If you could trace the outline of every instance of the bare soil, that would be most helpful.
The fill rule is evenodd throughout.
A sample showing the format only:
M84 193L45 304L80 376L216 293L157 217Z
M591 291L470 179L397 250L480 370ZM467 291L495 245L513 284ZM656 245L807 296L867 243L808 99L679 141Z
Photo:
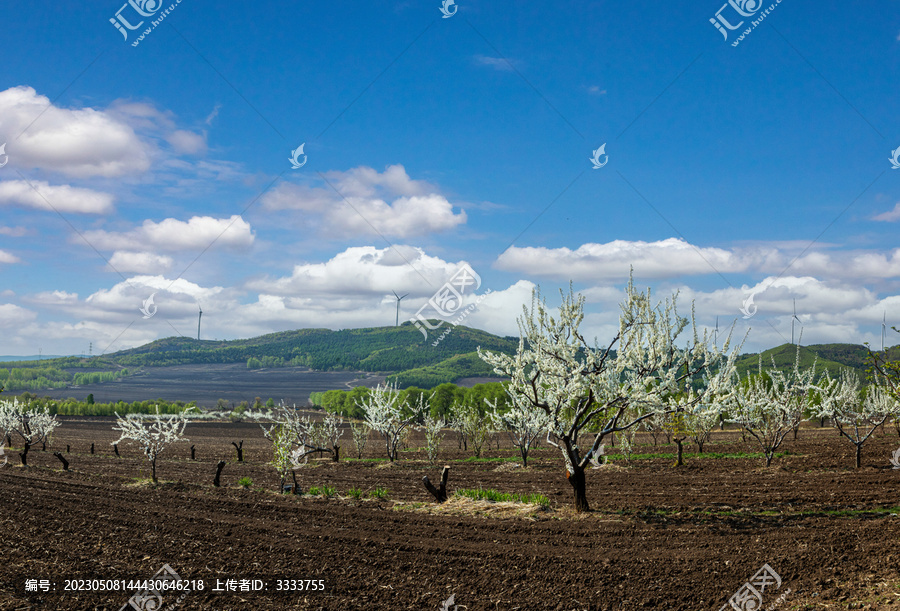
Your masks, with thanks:
M853 447L832 429L804 428L769 469L760 458L704 458L688 452L686 466L676 469L668 457L621 462L588 472L589 514L574 514L561 458L553 448L541 448L526 469L511 467L511 461L470 462L449 433L436 466L427 463L417 435L395 465L382 460L384 447L373 435L362 461L317 459L296 471L301 488L330 485L338 496L327 498L278 494L270 447L256 424L202 423L188 425L186 441L162 455L158 469L161 484L149 485L149 465L137 448L123 445L117 458L110 444L116 438L111 419L67 418L46 452L32 448L27 469L19 468L16 452L7 450L8 465L0 468L0 609L120 609L135 592L25 593L24 579L50 579L60 591L66 578L147 579L167 564L185 579L205 579L206 589L186 594L177 609L439 609L452 593L459 609L718 610L766 563L782 578L781 588L764 592L766 609L790 588L779 609L899 609L900 471L891 469L887 459L900 442L892 429L867 443L862 469L853 469ZM437 480L442 464L451 465L450 488L492 488L502 492L539 492L550 498L549 510L491 511L488 503L457 503L437 508L420 482L424 474ZM256 577L268 581L268 591L224 594L209 591L216 579ZM327 592L283 594L273 592L276 579L324 579ZM756 452L736 431L717 432L706 452ZM517 456L506 440L484 452L486 457L511 459ZM217 461L227 460L221 488L211 486ZM673 445L656 448L639 436L641 453L673 452ZM236 463L232 441L244 440L244 463ZM60 450L72 465L65 473L50 452ZM164 593L161 611L175 608L176 594ZM388 489L387 500L368 497L378 486ZM351 487L365 491L362 501L349 497ZM350 439L343 440L343 455L353 456ZM253 481L248 490L237 484L245 476Z

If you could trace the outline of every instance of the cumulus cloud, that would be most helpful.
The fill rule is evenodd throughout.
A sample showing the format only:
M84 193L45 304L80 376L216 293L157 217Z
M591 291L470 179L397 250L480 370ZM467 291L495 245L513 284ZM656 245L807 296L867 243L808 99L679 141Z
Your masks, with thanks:
M76 177L111 177L146 171L150 166L151 148L139 138L131 126L107 112L90 108L70 109L54 106L46 96L40 95L31 87L18 86L0 92L0 114L3 118L0 139L9 141L7 148L11 165L26 168L38 168L53 171Z
M13 304L0 304L0 328L14 329L31 322L35 320L37 316L35 312L30 311Z
M114 270L121 273L158 274L168 271L173 266L173 260L171 257L145 252L134 252L116 251L109 260L109 266Z
M113 211L113 199L112 195L84 188L74 187L67 185L50 185L46 182L40 181L9 180L0 182L0 205L17 205L42 210L87 214L105 214Z
M145 220L141 226L127 232L110 232L103 230L84 231L85 238L97 249L133 252L146 252L156 250L169 252L202 249L212 246L231 248L246 248L253 244L255 237L250 225L238 215L234 215L229 218L223 219L206 216L191 217L187 222L172 218L157 222Z
M268 210L294 210L302 212L305 220L317 230L318 234L330 237L368 236L377 235L404 238L451 230L467 221L465 211L454 213L454 206L429 183L410 179L402 165L392 165L382 173L367 167L356 168L346 172L331 172L325 175L330 185L319 187L283 183L263 197L262 203Z
M618 240L604 244L587 243L574 250L567 248L521 247L513 246L500 255L496 263L497 269L526 273L530 275L570 279L577 281L601 281L627 278L633 266L635 276L646 278L668 278L688 275L745 271L755 262L759 262L759 255L750 256L718 248L702 248L693 246L681 239L671 238L662 241L652 242Z
M313 263L296 265L291 276L274 279L265 278L248 282L246 288L266 294L284 296L311 295L331 295L336 297L390 295L392 291L421 296L429 296L452 277L461 265L427 255L422 249L403 245L381 249L371 246L349 248L323 263Z
M577 248L511 247L497 258L494 266L501 270L566 281L603 282L626 279L633 266L635 278L670 279L686 276L737 273L787 273L837 279L846 278L887 279L900 277L900 248L886 253L871 251L813 251L801 255L806 246L799 244L763 244L751 247L727 249L692 245L681 239L670 238L662 241L652 242L618 240L603 244L588 243Z

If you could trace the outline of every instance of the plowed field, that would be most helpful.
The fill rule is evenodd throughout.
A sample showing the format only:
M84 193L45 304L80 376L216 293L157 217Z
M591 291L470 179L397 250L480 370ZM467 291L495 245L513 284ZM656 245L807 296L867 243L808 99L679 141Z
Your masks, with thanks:
M766 563L781 577L763 592L766 610L784 593L779 609L899 608L900 471L889 469L889 453L900 444L896 432L879 433L866 445L862 469L853 469L853 447L830 429L807 428L782 448L790 452L765 469L761 458L699 457L689 450L685 467L674 469L670 457L615 462L588 473L588 495L594 512L575 516L561 458L552 448L539 449L525 470L508 460L470 461L449 433L437 465L428 465L416 436L394 466L375 459L384 455L383 445L373 437L362 461L317 459L296 471L301 490L329 485L337 491L331 498L279 494L269 446L256 424L206 423L188 425L186 441L160 457L158 486L148 485L148 463L136 447L123 445L117 458L109 443L117 438L110 419L66 419L46 452L33 448L26 468L19 467L16 453L7 449L8 465L0 468L0 609L121 609L138 590L64 592L67 579L148 580L166 564L186 580L204 580L205 588L184 593L164 592L142 609L426 609L600 609L718 610ZM437 480L442 464L451 465L450 488L492 488L502 492L540 492L550 499L550 509L455 501L436 507L421 484L423 474ZM757 451L734 431L717 432L705 451L732 454ZM212 592L217 579L260 579L269 589L231 593ZM277 593L277 579L323 579L325 592ZM512 459L515 455L506 440L485 451L485 457ZM25 592L25 579L47 579L56 592ZM672 446L655 447L639 436L641 453L672 453ZM219 489L211 485L217 461L228 460ZM244 463L236 463L233 442L244 440ZM65 473L51 451L61 451L72 465ZM378 487L387 489L387 499L370 497ZM362 500L349 497L351 487L364 491ZM344 439L344 458L352 456L350 439ZM237 484L244 476L253 480L248 489Z

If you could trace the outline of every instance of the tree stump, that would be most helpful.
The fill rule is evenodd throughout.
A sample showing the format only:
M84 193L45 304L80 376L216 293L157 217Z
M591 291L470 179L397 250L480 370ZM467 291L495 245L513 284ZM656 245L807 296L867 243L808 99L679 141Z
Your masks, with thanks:
M447 465L443 467L441 475L440 485L438 489L432 484L427 476L423 476L423 483L425 487L435 498L438 503L442 503L448 500L446 489L449 474L450 466Z
M220 487L220 479L221 473L223 469L227 462L223 460L218 462L216 472L213 483L214 487Z
M231 442L234 447L236 448L237 454L237 461L239 462L243 462L243 449L242 451L243 439L242 441L241 439L240 444L234 443L236 442Z
M95 448L94 443L91 444L90 453L93 455L95 452Z
M67 444L66 449L66 453L70 453L70 446L71 445Z
M69 469L69 463L63 456L60 452L55 452L53 455L60 460L63 466L63 471L68 471Z
M195 447L193 444L190 449L191 451L191 460L195 460Z

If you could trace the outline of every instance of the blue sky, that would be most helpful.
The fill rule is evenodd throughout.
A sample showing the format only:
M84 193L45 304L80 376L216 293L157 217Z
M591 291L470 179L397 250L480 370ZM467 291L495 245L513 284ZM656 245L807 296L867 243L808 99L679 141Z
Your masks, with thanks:
M789 342L793 302L803 329L803 343L881 341L881 320L900 325L899 174L888 160L900 145L900 14L897 0L875 2L862 9L832 2L734 0L722 13L736 25L734 5L752 16L726 40L709 21L723 5L719 0L674 7L645 2L457 3L443 19L438 2L230 3L133 1L151 18L126 38L110 23L122 3L88 1L69 11L44 2L0 6L0 30L7 54L0 75L0 139L8 156L0 174L0 318L5 354L57 354L114 351L175 334L195 335L197 306L204 308L204 338L232 338L302 327L349 328L393 323L395 291L405 295L401 315L408 320L465 262L481 276L481 286L464 300L477 306L464 324L516 335L515 317L536 284L551 298L571 281L588 297L587 331L603 342L612 337L628 271L661 298L679 289L685 314L694 299L698 324L749 331L747 351ZM607 165L593 170L591 152L606 143ZM303 142L306 164L294 170L288 158ZM739 35L770 6L770 13L735 46ZM119 13L133 26L140 18L132 4ZM171 5L173 9L136 45L139 35ZM140 309L152 294L154 316L144 319Z

